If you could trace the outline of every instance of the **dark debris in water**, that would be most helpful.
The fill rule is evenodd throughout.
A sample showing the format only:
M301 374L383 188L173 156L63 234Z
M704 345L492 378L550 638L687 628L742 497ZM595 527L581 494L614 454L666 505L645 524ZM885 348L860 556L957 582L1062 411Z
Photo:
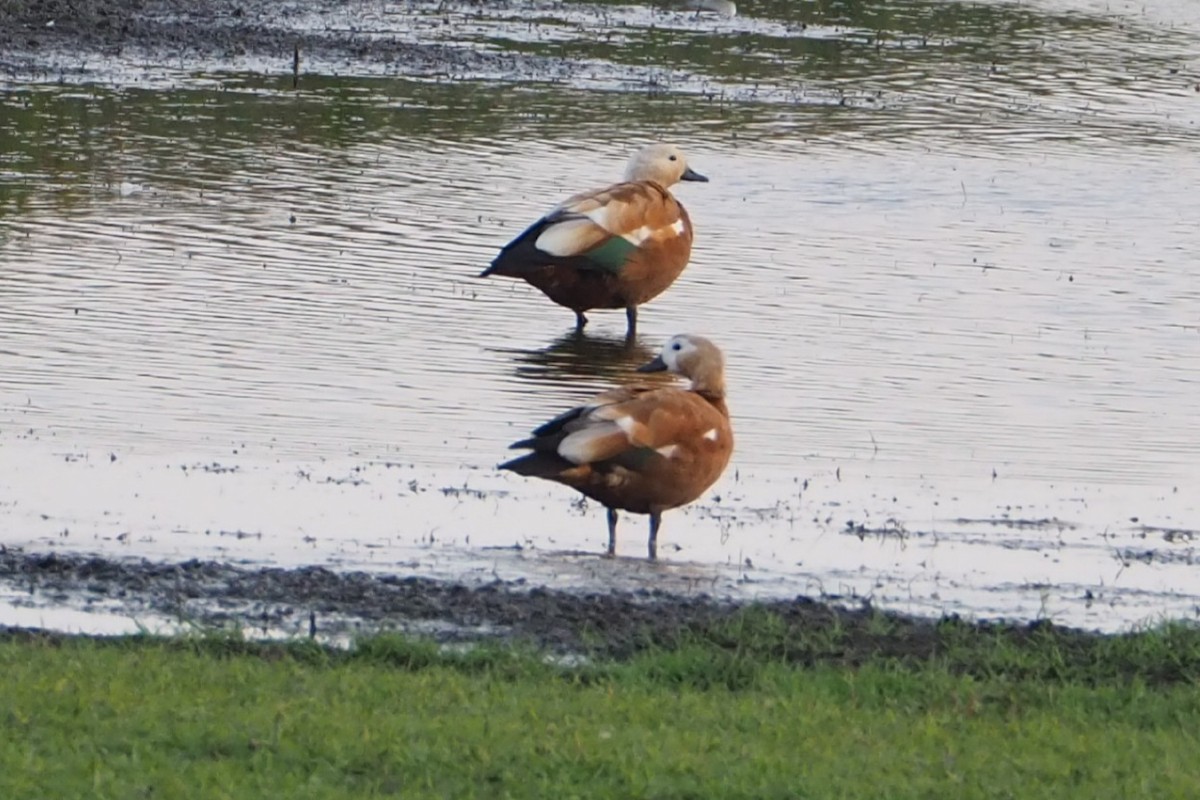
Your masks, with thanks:
M223 474L236 473L240 471L240 467L223 465L218 462L212 462L210 463L198 463L190 466L186 465L181 465L181 469L185 472L191 471L198 472L204 472L214 474Z
M1197 554L1190 548L1184 551L1174 551L1158 549L1147 549L1123 548L1116 553L1116 557L1123 565L1127 566L1135 562L1146 564L1173 564L1192 565L1196 564Z
M962 525L984 525L1024 530L1042 530L1053 531L1074 530L1077 526L1073 523L1062 520L1056 517L1038 518L1020 518L1004 517L970 518L961 517L954 520L955 523Z
M895 539L904 540L910 535L904 525L894 518L888 518L882 525L872 526L866 523L853 520L847 520L844 532L857 537L861 540L868 538Z
M1143 534L1156 535L1160 536L1166 543L1188 543L1195 542L1200 536L1200 532L1194 529L1165 527L1149 525L1142 525L1139 529Z

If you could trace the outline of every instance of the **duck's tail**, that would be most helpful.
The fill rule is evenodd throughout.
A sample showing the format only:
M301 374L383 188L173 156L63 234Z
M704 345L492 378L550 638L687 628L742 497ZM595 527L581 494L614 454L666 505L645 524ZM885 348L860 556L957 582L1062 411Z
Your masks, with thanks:
M553 452L533 452L500 464L498 469L512 471L520 475L539 478L554 479L563 472L576 466Z

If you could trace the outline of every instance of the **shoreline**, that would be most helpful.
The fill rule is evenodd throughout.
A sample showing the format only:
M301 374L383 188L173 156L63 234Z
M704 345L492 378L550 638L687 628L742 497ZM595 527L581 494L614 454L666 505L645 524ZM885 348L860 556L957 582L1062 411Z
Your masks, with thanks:
M852 664L885 654L904 659L930 659L943 649L945 636L982 635L1017 646L1038 635L1050 636L1071 647L1139 635L1135 633L1104 633L1060 626L1047 619L1022 622L965 619L954 614L928 618L877 609L864 601L851 604L838 597L746 601L715 598L705 593L682 595L660 590L577 592L528 585L524 580L494 580L472 584L399 574L373 574L361 571L339 572L322 566L246 568L218 562L193 560L177 563L4 549L0 549L0 586L66 605L85 615L90 604L106 603L105 614L154 615L204 630L275 631L274 638L345 637L398 632L443 642L521 642L556 653L597 652L607 657L626 658L649 647L668 646L683 638L721 626L749 610L777 617L788 628L809 635L834 632L844 641L835 660ZM90 636L17 625L0 627L5 636L41 631L52 636Z

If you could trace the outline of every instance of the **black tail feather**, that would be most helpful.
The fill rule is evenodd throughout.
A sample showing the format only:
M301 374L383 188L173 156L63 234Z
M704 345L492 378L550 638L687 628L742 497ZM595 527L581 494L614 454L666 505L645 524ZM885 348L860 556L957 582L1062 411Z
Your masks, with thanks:
M541 234L550 226L565 219L580 216L559 210L550 214L534 223L501 249L490 265L478 277L487 277L494 274L520 278L524 273L547 266L557 266L589 271L604 269L605 265L591 260L586 254L570 256L557 256L538 249L536 243Z
M530 437L510 444L508 449L527 449L539 452L555 452L561 443L570 433L559 428L544 432L540 428Z
M533 452L500 464L498 469L512 471L520 475L543 478L553 478L575 465L552 452Z
M586 406L577 406L562 413L545 423L541 425L533 431L534 437L543 437L557 433L562 432L567 424L581 416L590 409Z
M485 277L495 274L517 276L522 272L554 261L553 257L537 249L535 244L538 237L548 224L548 220L544 218L529 227L513 240L503 247L488 267L478 277Z

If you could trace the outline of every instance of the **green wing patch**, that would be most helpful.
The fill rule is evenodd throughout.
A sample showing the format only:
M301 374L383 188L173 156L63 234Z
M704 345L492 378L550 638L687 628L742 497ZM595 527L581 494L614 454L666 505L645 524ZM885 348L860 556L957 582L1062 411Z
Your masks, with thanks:
M633 471L640 471L644 469L653 461L657 459L662 460L664 456L651 447L635 447L623 452L608 461Z
M637 249L637 245L620 236L613 236L603 243L584 254L587 260L595 263L598 268L614 273L620 272L631 254Z

